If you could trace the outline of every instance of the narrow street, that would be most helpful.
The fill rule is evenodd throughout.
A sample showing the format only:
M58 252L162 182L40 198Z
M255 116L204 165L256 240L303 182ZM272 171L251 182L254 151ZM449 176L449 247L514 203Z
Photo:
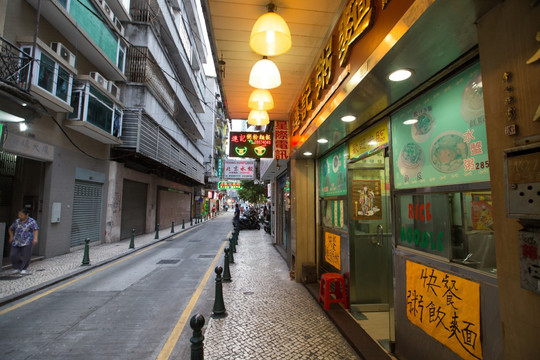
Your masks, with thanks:
M230 213L166 240L102 267L0 309L3 313L0 317L0 358L5 359L155 359L166 345L174 347L173 358L184 359L189 357L191 331L188 319L178 340L173 339L166 342L188 305L193 307L186 316L196 312L210 313L213 305L215 260L222 267L224 241L232 228ZM208 280L208 272L210 277L200 297L201 301L190 301L203 280Z

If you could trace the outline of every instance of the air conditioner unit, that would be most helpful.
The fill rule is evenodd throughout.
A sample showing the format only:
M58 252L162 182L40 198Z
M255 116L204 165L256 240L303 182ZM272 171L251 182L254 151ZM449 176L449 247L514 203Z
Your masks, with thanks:
M111 81L109 81L109 91L116 99L120 99L120 88L117 86Z
M106 1L103 1L102 5L103 11L104 11L106 15L112 22L114 25L114 19L115 17L113 12L109 5L108 5Z
M108 80L103 77L102 75L97 72L90 72L90 77L92 78L101 86L106 90L108 91Z
M74 67L76 58L74 54L69 51L62 43L58 42L51 42L50 45L51 49L56 52L59 56L72 66Z
M125 30L124 32L124 28L122 24L118 18L115 18L114 23L116 28L121 35L124 36Z

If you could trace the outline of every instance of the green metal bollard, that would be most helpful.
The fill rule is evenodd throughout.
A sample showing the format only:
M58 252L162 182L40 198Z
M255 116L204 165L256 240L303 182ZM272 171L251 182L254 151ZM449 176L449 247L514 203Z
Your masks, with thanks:
M231 282L232 280L230 272L229 259L229 252L232 251L228 248L225 248L224 251L225 254L224 259L224 265L223 282Z
M135 229L132 229L131 234L131 238L129 246L129 249L134 249L135 247L134 243L135 233Z
M234 253L238 252L236 251L236 247L234 239L231 236L230 241L230 248L232 252L233 250L233 254Z
M172 221L171 232L172 233L174 233L174 221Z
M234 260L233 251L229 251L229 262L230 264L234 264ZM233 247L233 244L234 243L230 242L229 248L230 250L232 245Z
M215 300L213 308L211 318L222 318L227 316L223 298L222 283L221 273L224 271L221 267L216 267L215 270L216 275L215 284L216 282L215 289Z
M185 229L184 219L182 219L182 229Z
M153 239L159 239L159 224L156 224L155 229L156 233L155 231L155 238Z
M193 334L190 339L191 345L191 360L204 360L204 346L203 342L205 338L204 337L201 330L205 323L204 317L200 314L196 314L191 318L190 322L190 326L193 330Z
M89 248L90 238L86 238L85 240L85 244L83 258L81 266L89 266L90 264L89 252Z
M193 226L193 219L194 218L190 217L190 226Z

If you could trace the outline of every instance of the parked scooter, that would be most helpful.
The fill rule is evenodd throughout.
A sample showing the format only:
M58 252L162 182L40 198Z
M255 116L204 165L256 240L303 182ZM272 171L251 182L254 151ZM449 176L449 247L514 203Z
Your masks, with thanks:
M238 221L239 230L249 229L251 230L255 229L259 230L260 228L259 220L256 211L252 208L248 208L250 209L245 210L243 214L239 216L239 223Z

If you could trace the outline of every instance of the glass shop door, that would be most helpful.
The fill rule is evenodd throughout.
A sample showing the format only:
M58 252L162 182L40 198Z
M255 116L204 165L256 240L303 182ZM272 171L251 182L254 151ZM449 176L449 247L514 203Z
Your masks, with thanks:
M393 331L393 285L392 236L390 202L389 161L386 151L382 150L361 160L348 165L348 185L350 248L350 294L351 312L369 334L389 351L394 340Z

